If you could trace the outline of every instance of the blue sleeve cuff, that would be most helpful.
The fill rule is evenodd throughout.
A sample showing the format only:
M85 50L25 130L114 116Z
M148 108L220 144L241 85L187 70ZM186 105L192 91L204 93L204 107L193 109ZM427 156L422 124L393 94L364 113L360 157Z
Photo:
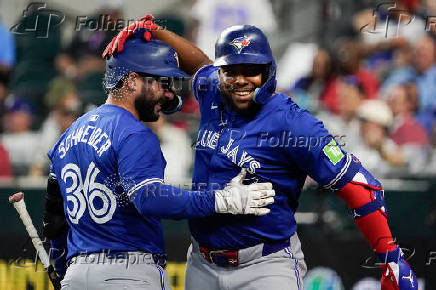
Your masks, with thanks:
M390 262L398 263L400 259L404 258L401 250L400 247L396 247L393 251L385 253L376 253L378 258L379 262L384 264L385 263L392 263Z
M148 216L148 215L160 218L175 219L180 219L202 217L211 215L215 213L215 196L213 191L190 191L158 182L151 182L130 190L129 195L130 199L141 215Z

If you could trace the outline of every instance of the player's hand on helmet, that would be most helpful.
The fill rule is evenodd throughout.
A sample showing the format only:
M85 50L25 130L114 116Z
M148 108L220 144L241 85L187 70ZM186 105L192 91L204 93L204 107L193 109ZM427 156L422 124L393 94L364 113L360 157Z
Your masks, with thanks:
M223 190L215 190L215 211L219 213L244 214L265 215L269 213L270 209L265 207L274 202L275 191L272 188L272 183L256 183L248 185L242 184L246 174L246 170L244 167L239 174L230 181Z
M107 46L104 51L102 55L103 58L109 57L115 53L121 53L123 50L125 41L132 36L134 32L138 29L142 29L143 33L142 38L146 40L146 41L150 41L153 33L158 27L153 21L153 15L148 14L141 18L130 25L126 27L117 34Z
M381 286L381 290L401 290L418 289L418 282L416 277L409 264L404 260L404 256L400 248L398 246L396 249L388 253L384 254L377 254L381 264L380 266L382 271Z

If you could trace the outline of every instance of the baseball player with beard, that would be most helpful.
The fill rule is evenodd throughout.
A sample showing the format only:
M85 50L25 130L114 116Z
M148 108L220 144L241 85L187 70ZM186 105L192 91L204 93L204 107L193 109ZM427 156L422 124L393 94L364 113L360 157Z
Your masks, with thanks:
M299 108L287 95L276 93L276 67L267 38L258 28L248 25L229 27L222 32L215 45L215 59L213 63L196 47L170 31L158 30L153 33L153 37L169 44L178 52L182 66L188 66L197 71L193 79L193 92L200 105L201 120L196 147L193 184L214 183L224 186L244 167L248 172L245 183L271 182L276 193L275 203L270 206L270 214L262 216L232 216L227 214L190 218L189 223L193 239L188 254L185 290L203 289L303 289L302 279L306 271L306 267L297 232L297 227L294 215L298 207L298 200L306 177L310 176L325 188L329 189L346 201L352 212L355 223L379 258L382 274L381 289L418 289L417 279L404 258L400 248L394 242L388 225L382 186L362 165L357 158L343 150L319 121L308 112ZM129 36L125 31L107 47L110 52L122 51L122 45Z
M270 210L264 207L274 202L273 198L274 192L270 183L242 185L246 172L242 171L222 189L209 191L205 184L197 186L195 191L189 191L163 184L166 162L162 154L157 136L141 122L155 122L161 113L173 113L181 107L181 100L168 83L168 79L189 76L178 68L177 54L170 46L158 40L143 39L151 32L144 28L126 41L123 52L106 56L106 72L104 85L108 92L107 103L81 116L60 138L48 154L52 164L48 185L46 209L44 220L44 232L56 249L66 241L66 275L60 283L63 290L104 289L170 289L169 279L165 271L166 257L164 253L164 242L160 218L176 219L205 217L217 213L266 215ZM61 280L64 270L58 260L57 269ZM159 78L165 78L166 84Z

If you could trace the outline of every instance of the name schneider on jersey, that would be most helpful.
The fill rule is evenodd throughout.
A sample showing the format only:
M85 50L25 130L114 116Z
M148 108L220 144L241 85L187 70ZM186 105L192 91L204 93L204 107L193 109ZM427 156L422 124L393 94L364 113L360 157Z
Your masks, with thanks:
M70 149L80 143L84 143L89 145L95 150L99 157L111 147L111 141L109 138L108 134L98 127L90 125L86 125L78 128L69 134L59 145L58 150L60 159L63 159L68 151Z

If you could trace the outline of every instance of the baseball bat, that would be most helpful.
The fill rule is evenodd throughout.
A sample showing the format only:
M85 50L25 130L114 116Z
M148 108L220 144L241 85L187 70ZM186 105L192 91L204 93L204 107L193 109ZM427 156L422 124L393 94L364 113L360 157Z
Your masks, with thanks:
M12 203L25 227L28 234L32 241L34 247L35 247L38 256L42 263L44 268L48 273L50 279L55 289L60 289L60 285L53 267L50 263L49 257L46 251L43 246L43 244L37 233L36 229L33 224L32 220L27 210L26 205L24 201L24 192L19 192L9 197L9 202Z

